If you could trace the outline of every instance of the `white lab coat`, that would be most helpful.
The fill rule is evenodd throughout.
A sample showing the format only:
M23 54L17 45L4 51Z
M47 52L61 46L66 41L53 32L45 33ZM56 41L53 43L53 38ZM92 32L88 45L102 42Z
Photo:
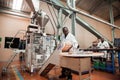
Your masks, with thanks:
M98 46L100 49L104 49L105 47L105 49L110 47L107 41L102 42L104 43L100 42L99 41Z
M61 42L63 43L70 42L72 44L73 48L77 48L78 47L78 43L74 35L70 33L69 32L67 36L66 37L66 39L64 33L61 37Z
M102 42L104 43L100 42L99 42L97 47L100 49L106 49L110 48L110 47L107 41ZM108 54L107 55L107 51L100 51L104 53L104 54L103 58L107 58Z

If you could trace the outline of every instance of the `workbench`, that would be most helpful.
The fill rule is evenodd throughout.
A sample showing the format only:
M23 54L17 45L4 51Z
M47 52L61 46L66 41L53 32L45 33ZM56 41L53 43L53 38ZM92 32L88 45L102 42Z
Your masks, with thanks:
M79 73L79 79L82 80L83 80L82 78L82 74L80 74L84 71L89 71L89 76L85 78L83 79L85 80L85 79L89 79L90 80L91 78L91 59L89 58L94 57L103 56L104 54L105 53L100 53L96 52L98 53L90 52L86 52L88 51L81 53L82 52L78 53L80 52L70 54L69 52L63 52L59 54L60 56L60 65L61 67L65 67L75 71L78 71Z
M118 66L120 72L120 48L110 48L108 49L81 49L79 50L90 51L107 51L109 55L110 53L111 55L111 67L106 71L109 71L113 73L114 74L116 70L115 61L115 55L117 52L118 56L118 62L119 68Z

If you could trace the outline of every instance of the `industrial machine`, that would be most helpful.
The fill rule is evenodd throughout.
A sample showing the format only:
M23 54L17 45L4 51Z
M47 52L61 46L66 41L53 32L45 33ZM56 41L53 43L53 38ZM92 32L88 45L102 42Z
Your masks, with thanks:
M42 10L40 13L37 13L34 15L32 24L29 25L28 28L26 35L26 46L25 61L25 66L29 69L31 73L35 70L34 69L40 68L45 62L49 57L54 50L56 46L54 45L56 45L56 41L54 35L50 34L48 34L44 33L45 27L45 26L47 23L49 19L46 14L46 12L45 14Z
M36 68L40 68L49 57L51 53L52 53L55 48L55 41L54 36L50 35L43 36L41 33L28 33L27 35L27 39L26 44L27 42L26 46L25 61L26 65L31 71L32 73L33 71L33 69Z
M55 50L56 44L55 35L53 34L46 34L45 31L45 26L49 20L49 18L45 12L41 11L40 12L36 12L33 16L31 20L31 24L28 27L26 33L26 40L25 40L26 42L24 50L23 49L21 46L23 45L21 43L20 46L21 44L20 48L13 50L13 54L10 58L6 64L7 65L3 67L1 74L6 74L7 72L7 70L10 65L13 61L16 55L22 53L20 52L24 53L24 60L23 58L24 62L23 60L24 66L25 66L27 70L29 70L30 73L34 72L34 69L38 69L42 67L42 66L45 62L50 56L53 51ZM9 46L11 49L11 45L13 41L14 39L20 31L19 30L13 39L10 43L11 43Z

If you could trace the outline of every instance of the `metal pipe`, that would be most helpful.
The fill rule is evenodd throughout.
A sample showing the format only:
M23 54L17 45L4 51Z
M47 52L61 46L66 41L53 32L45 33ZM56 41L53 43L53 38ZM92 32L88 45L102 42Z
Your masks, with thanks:
M112 26L120 30L120 27L112 24L103 20L90 15L89 14L79 10L72 8L69 7L69 9L61 6L58 6L58 5L45 0L41 0L41 1L46 2L50 4L52 4L64 9L65 9L76 12L77 13L81 14L88 17L100 22L101 22L107 25Z
M86 16L93 19L103 23L116 28L119 29L120 29L120 27L116 26L117 25L112 24L100 19L90 15L82 11L76 9L70 6L70 0L67 0L67 4L68 8L76 12Z
M58 24L58 19L57 19L58 17L56 13L55 14L55 10L53 6L52 7L53 11L57 20L57 22Z
M56 18L57 18L59 17L57 15L55 12L54 5L52 5L52 8ZM57 19L57 21L58 23L58 19ZM52 0L50 0L50 1L51 1Z
M75 5L73 6L71 6L71 0L67 0L67 5L69 9L75 12L79 11L76 9L75 10ZM75 1L77 0L72 0Z
M58 11L58 28L62 27L63 26L62 17L62 10L61 7Z
M79 24L87 30L97 37L103 37L108 41L111 46L112 46L111 42L101 34L98 32L90 25L80 18L81 17L76 16L76 20L78 24ZM57 9L62 8L63 10L63 14L67 15L66 16L71 14L70 11L73 11L67 8L63 6L65 5L62 5L62 2L61 4L59 0L51 0L54 4L55 5L57 6L55 8ZM49 3L51 6L52 3L48 1L42 0L43 1ZM65 9L66 9L66 10L65 11Z
M29 6L31 10L31 11L36 12L33 4L32 0L26 0L26 1Z
M114 17L113 12L112 1L110 0L109 6L110 8L109 7L110 17L110 23L113 24L114 24ZM114 30L115 32L115 28L112 26L111 25L112 29L112 43L114 43L115 34Z
M49 6L47 3L48 8L53 19L54 24L55 24L56 27L57 25L55 21L54 16L53 16Z
M65 25L67 21L67 17L71 17L69 16L72 14L70 14L67 16L65 15L64 19L61 21L63 21L63 25Z
M57 31L57 36L56 34L57 40L60 40L60 30L63 25L62 16L62 10L61 7L58 11L58 18Z
M71 20L72 26L71 25L72 29L72 34L75 35L75 31L76 21L76 12L73 11L71 16ZM68 4L69 6L74 8L75 10L75 0L68 0L69 3Z
M47 15L50 20L50 22L52 26L54 31L54 35L56 35L55 32L55 28L52 22L52 21L48 15Z

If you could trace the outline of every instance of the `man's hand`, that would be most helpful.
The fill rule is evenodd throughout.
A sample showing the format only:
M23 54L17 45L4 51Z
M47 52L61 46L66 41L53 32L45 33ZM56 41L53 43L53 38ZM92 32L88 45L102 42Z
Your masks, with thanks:
M65 43L65 44L62 50L64 52L69 52L69 50L73 47L72 44L68 43Z

